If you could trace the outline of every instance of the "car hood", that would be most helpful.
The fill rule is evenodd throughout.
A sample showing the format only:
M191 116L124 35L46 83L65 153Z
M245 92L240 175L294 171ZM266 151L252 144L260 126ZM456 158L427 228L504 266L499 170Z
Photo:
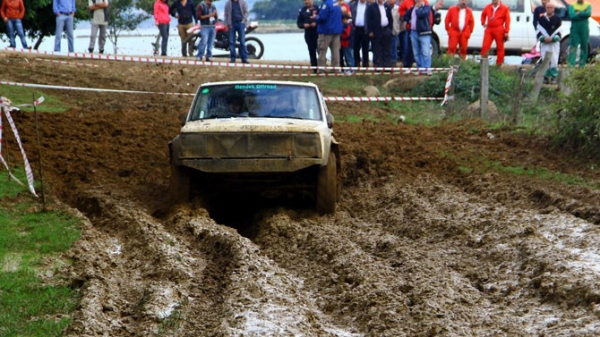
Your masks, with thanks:
M325 122L313 120L301 120L274 118L229 118L227 119L210 119L188 122L181 130L182 133L210 132L309 132L313 132L323 127Z

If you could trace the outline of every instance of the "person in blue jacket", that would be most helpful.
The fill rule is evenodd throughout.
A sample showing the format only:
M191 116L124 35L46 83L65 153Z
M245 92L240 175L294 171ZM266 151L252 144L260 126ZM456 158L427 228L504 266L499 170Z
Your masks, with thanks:
M324 68L326 65L326 58L327 50L330 50L332 67L340 67L340 50L341 46L340 41L340 37L343 30L342 13L340 5L332 0L324 0L320 7L317 16L316 14L318 41L318 73L324 72ZM336 72L342 71L341 69L337 69Z

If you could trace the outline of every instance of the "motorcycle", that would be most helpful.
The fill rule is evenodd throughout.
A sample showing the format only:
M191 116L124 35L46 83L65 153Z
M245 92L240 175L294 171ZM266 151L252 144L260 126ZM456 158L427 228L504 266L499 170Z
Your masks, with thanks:
M248 58L259 59L264 55L264 45L261 40L255 37L248 37L247 35L258 28L258 22L252 22L245 28L246 40L246 47ZM230 51L229 36L229 30L227 25L220 19L215 22L216 35L213 49L218 49L226 51ZM201 32L201 25L195 25L187 31L193 35L188 36L184 42L187 44L191 42L193 43L194 55L196 53ZM239 52L239 38L235 46L237 47ZM236 53L240 58L241 53Z

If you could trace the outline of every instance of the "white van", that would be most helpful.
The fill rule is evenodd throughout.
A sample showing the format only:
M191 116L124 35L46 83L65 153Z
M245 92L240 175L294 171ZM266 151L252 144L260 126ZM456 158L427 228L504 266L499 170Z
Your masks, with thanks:
M531 51L536 43L536 32L533 26L533 13L536 7L541 5L541 0L500 0L510 8L511 19L509 39L505 44L505 55L519 55ZM483 42L484 29L481 23L481 13L485 6L489 4L492 0L469 0L467 4L473 11L475 22L475 28L470 38L468 47L469 53L479 53ZM441 15L441 24L434 26L434 35L432 39L432 47L434 55L442 50L446 50L448 46L448 36L445 27L445 19L448 8L457 5L458 0L444 0L444 7L438 11ZM567 53L570 28L571 22L568 16L568 4L563 0L551 0L556 6L556 14L562 18L562 33L560 61L564 63ZM590 29L589 52L589 58L594 58L600 49L600 25L590 17L589 22ZM496 48L494 43L491 48Z

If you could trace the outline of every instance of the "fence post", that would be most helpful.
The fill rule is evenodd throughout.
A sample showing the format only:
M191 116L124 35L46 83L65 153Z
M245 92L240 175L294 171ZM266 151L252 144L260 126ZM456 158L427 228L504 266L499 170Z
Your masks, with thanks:
M487 57L482 57L480 60L480 118L487 119L488 112L489 78L489 61Z
M566 83L566 79L570 76L571 69L567 67L568 68L565 68L559 69L558 81L558 87L559 91L563 92L567 96L571 94L572 90Z
M548 68L549 63L552 57L552 52L549 51L545 53L544 58L540 67L535 75L533 88L531 92L530 97L531 102L537 102L543 81L545 73Z

